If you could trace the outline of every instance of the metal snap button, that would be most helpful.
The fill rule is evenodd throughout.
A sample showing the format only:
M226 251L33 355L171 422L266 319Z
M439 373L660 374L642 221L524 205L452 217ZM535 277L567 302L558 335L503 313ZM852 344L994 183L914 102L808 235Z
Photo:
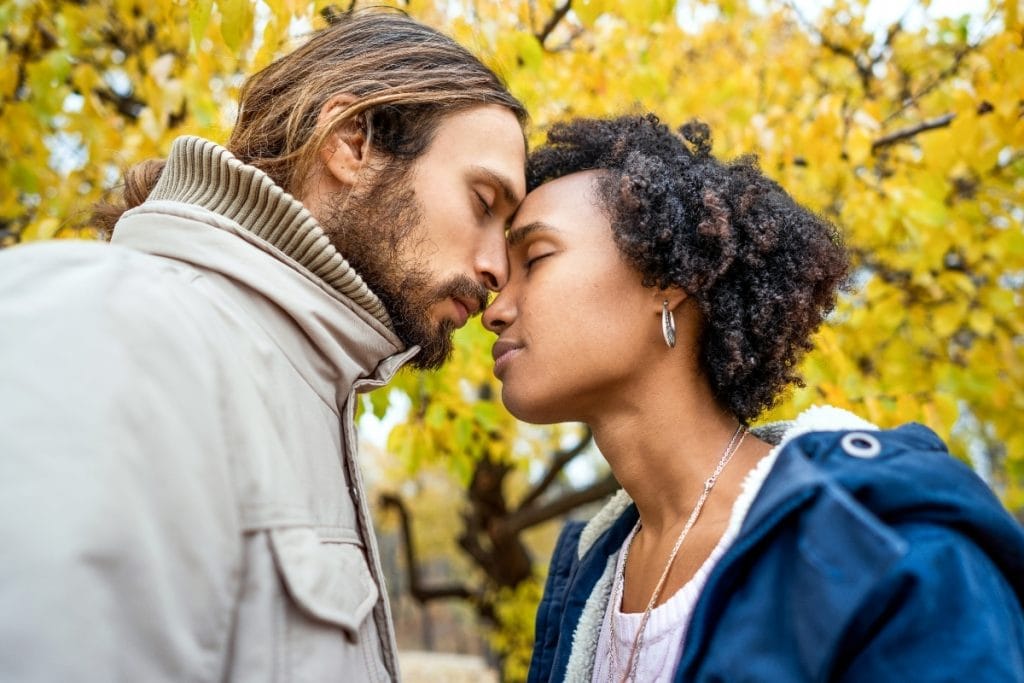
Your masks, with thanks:
M862 432L851 432L842 437L840 444L846 454L851 456L861 458L871 458L877 456L881 451L881 446L878 440L873 435Z

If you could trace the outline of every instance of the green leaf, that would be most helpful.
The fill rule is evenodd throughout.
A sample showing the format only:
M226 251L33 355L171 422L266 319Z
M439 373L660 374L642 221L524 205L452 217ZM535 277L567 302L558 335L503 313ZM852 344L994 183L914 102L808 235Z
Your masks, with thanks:
M195 0L190 3L189 14L189 22L192 40L192 51L198 50L210 21L212 12L213 0Z
M254 14L254 4L249 0L217 0L221 15L220 31L228 48L234 52L238 52L245 40L246 36L250 35L253 28Z

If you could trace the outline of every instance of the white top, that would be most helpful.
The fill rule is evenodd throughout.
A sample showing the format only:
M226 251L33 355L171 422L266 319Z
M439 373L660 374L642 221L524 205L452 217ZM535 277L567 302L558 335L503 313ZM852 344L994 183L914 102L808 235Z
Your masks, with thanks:
M735 539L752 502L776 458L779 448L775 447L745 476L742 492L734 504L728 527L712 552L690 580L665 602L651 611L638 660L634 680L647 682L670 681L682 652L690 619L709 576L720 559ZM615 659L620 667L626 666L644 614L621 612L621 602L613 605L609 600L601 629L594 663L592 683L604 683L623 680L625 671L612 671L611 646L615 647ZM616 566L614 581L616 585L622 585L624 553L620 550ZM610 643L611 619L615 619L616 643ZM623 543L623 548L628 547L636 531L636 527ZM680 552L685 552L685 542Z

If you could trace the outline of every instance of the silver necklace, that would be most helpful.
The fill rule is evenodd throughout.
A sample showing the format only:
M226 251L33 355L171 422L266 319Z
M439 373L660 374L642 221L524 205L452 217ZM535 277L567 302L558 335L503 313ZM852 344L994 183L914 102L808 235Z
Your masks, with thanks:
M741 423L726 447L714 471L705 482L704 487L687 521L675 542L658 582L644 612L627 661L624 674L620 680L624 683L635 680L636 673L643 644L645 629L654 606L661 593L672 565L685 538L694 525L711 491L725 467L739 448L748 432ZM629 541L623 550L622 571L614 583L610 605L612 609L609 639L609 662L612 676L617 678L620 667L617 652L617 643L615 623L624 589L624 574L627 560L632 543L641 528L641 522L638 520Z

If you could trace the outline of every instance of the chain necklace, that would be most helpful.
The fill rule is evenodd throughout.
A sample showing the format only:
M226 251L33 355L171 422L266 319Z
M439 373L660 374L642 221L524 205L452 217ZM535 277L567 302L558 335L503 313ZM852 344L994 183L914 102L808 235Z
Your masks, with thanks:
M662 591L672 565L686 536L694 525L711 491L725 467L739 448L748 432L742 423L737 429L722 455L714 471L704 484L703 490L694 507L684 527L677 538L657 584L644 612L627 661L622 682L635 681L636 672L643 643L645 629L654 606ZM628 543L623 550L622 573L613 584L613 589L610 605L613 611L610 618L609 650L611 673L614 677L620 669L617 651L617 641L615 624L624 588L624 573L631 545L641 527L641 523L639 519Z

